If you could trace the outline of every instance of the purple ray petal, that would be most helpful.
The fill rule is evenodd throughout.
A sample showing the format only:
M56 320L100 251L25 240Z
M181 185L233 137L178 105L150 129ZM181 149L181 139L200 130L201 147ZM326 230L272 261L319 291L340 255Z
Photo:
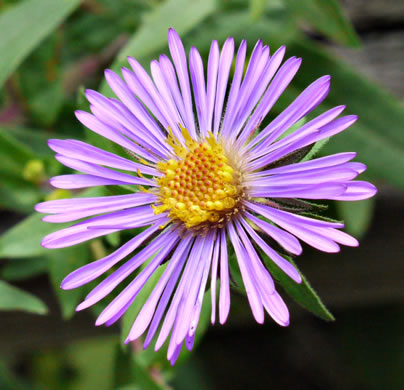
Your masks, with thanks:
M229 76L231 65L233 61L234 45L234 38L227 38L220 53L219 68L217 79L214 120L213 134L217 135L222 118L223 112L223 105L227 87L227 83Z
M284 326L289 326L289 313L288 309L286 305L278 293L274 290L273 294L263 296L263 303L265 308L268 313L279 325Z
M260 133L256 142L265 139L264 144L269 145L281 136L282 136L284 132L299 121L321 103L328 94L330 87L330 76L324 76L314 82L308 87L276 118ZM249 133L249 127L247 125L244 133ZM240 143L244 143L247 139L240 139Z
M299 140L306 135L313 133L313 130L318 130L329 123L342 113L346 106L339 106L331 109L308 122L300 128L283 138L275 142L277 135L273 136L272 134L261 142L257 147L253 149L252 153L257 156L260 156L279 149L285 145L290 145ZM320 91L322 97L326 91L327 93L330 85L326 83L322 86L324 92ZM255 144L258 138L257 136L250 144ZM284 129L280 128L282 132ZM269 126L272 126L272 122Z
M157 124L140 102L135 97L133 93L134 92L139 96L137 92L139 92L133 88L132 78L128 76L129 70L122 71L124 78L127 83L126 85L117 74L110 70L106 70L105 75L106 81L117 96L133 114L138 122L141 129L147 130L155 136L157 140L164 140L164 135ZM153 105L147 107L153 108L155 106ZM159 121L162 118L158 117Z
M44 213L63 213L67 210L70 212L77 212L95 208L107 207L115 205L121 205L133 202L144 202L145 205L151 200L157 200L156 196L149 193L140 192L132 194L112 196L76 198L62 199L54 200L40 203L35 206L36 211Z
M301 283L302 279L299 273L294 266L281 256L274 250L269 246L266 243L251 227L246 221L245 219L241 218L241 222L248 233L253 239L261 248L275 264L293 280L298 283Z
M290 221L294 223L307 225L315 227L322 227L343 228L344 226L342 223L325 221L311 218L276 209L259 203L246 202L246 207L262 215L266 218L273 220L273 218L280 219L287 221Z
M242 246L239 238L232 223L227 224L227 232L229 236L236 254L237 261L239 265L240 270L243 281L252 312L257 322L261 324L264 322L264 314L262 301L259 293L255 284L255 280L251 264L250 265L249 257L245 250Z
M207 121L206 125L209 131L213 131L213 126L212 122L215 100L217 80L217 76L219 65L219 58L220 54L219 50L219 46L216 40L214 40L211 45L208 59L207 80Z
M348 246L355 247L359 246L359 242L353 237L342 231L336 229L330 228L320 228L319 227L318 232L331 239L340 244Z
M220 324L224 324L226 322L230 309L230 289L229 276L228 257L226 237L226 233L223 228L220 233L220 284L219 307L219 320Z
M134 94L138 96L146 106L167 131L170 127L174 135L181 138L181 133L177 123L174 119L150 77L140 64L133 58L129 57L128 60L135 73L126 68L121 69L123 76L127 84ZM164 138L161 134L160 139L164 140Z
M127 221L136 221L136 225L140 227L153 221L160 218L162 216L156 216L150 206L145 206L126 210L114 212L106 215L94 217L88 220L50 234L48 235L42 240L41 245L47 248L61 248L71 246L88 240L97 237L112 233L120 230L119 228L99 229L89 229L92 227L105 224L118 225Z
M250 119L253 125L254 129L260 121L264 118L273 106L283 92L292 80L297 71L300 66L301 62L301 58L290 57L282 66L277 73L266 91L257 107L253 113ZM247 134L248 137L251 134ZM245 138L242 136L243 140Z
M72 169L83 172L88 174L122 182L129 184L136 185L157 186L157 183L153 182L152 180L143 178L137 177L112 170L108 168L105 168L95 164L89 163L60 155L56 155L55 158L64 165Z
M165 82L170 91L173 98L178 111L182 119L185 128L189 128L188 121L185 108L183 99L180 91L178 86L177 79L174 67L170 60L165 54L160 56L160 64L161 64L160 68L164 77Z
M183 261L177 264L177 266L174 270L165 288L157 307L144 342L144 348L146 349L150 344L160 324L162 318L165 312L167 306L170 300L175 287L184 265L187 260L190 249L194 240L193 236L188 246L186 254L183 255ZM128 342L128 339L124 342Z
M147 300L140 311L135 321L132 326L128 336L127 337L127 341L132 341L136 339L141 335L142 335L149 325L155 312L156 307L167 284L176 268L178 267L182 268L187 257L192 241L192 236L188 236L187 238L181 241L170 260L166 269L154 288Z
M295 138L293 142L285 144L274 151L270 153L265 153L260 157L251 162L246 165L246 169L249 171L253 171L261 169L266 166L299 149L310 144L312 139L320 134L320 130L316 129L311 129L310 132L301 133Z
M172 94L170 87L170 83L165 79L164 71L157 60L152 60L150 67L152 76L157 89L166 106L169 111L171 117L172 117L176 124L180 123L181 125L185 127L183 120L180 113L180 109L176 105L176 103Z
M253 109L262 97L272 79L282 62L285 52L285 47L283 46L276 51L266 64L266 66L263 70L261 77L256 81L256 86L247 97L248 98L243 107L239 102L238 109L239 111L237 117L237 125L234 125L234 130L232 134L233 138L237 136L242 126L244 126L245 122L252 113ZM258 123L255 119L247 121L249 125L253 125L252 128L257 127L263 118L265 116L255 116L258 117ZM243 84L248 80L244 79ZM247 136L251 131L249 129Z
M176 335L179 325L181 316L179 313L175 319L175 322L173 326L172 334L169 343L167 353L167 359L170 361L178 352L178 347L183 345L183 340L179 343L176 342ZM181 310L181 306L183 306L183 301L182 303L181 301L179 310Z
M206 282L211 261L214 241L213 242L214 235L211 231L206 237L203 247L202 252L204 254L199 260L196 272L190 277L184 289L184 293L183 297L184 301L183 311L181 317L181 321L177 330L176 341L178 343L185 339L186 335L190 329L193 311L200 287L203 284L204 274L206 274Z
M61 285L61 289L71 289L79 287L95 279L103 274L120 261L138 248L142 243L156 232L159 228L160 223L157 223L139 234L107 256L98 260L85 265L77 269L64 278Z
M318 228L322 226L327 227L328 224L337 225L334 227L343 227L339 224L323 221L315 220L307 217L299 216L272 208L267 206L259 206L256 204L248 203L247 207L262 215L299 238L303 241L316 248L325 252L331 253L335 253L340 250L339 246L331 239L321 234ZM328 225L330 228L333 225Z
M67 189L73 189L86 188L104 185L125 185L128 183L126 182L104 178L97 176L81 174L68 174L66 175L62 175L56 176L50 179L49 182L52 186L56 188Z
M205 250L209 251L209 256L206 256L204 269L201 284L200 282L199 290L197 294L197 298L193 308L193 310L189 328L188 333L186 337L186 345L189 350L193 349L192 348L196 330L198 325L206 289L207 281L210 273L213 256L213 250L215 247L216 241L215 237L217 232L213 232L210 238L211 242L207 242L208 248Z
M167 154L169 147L164 141L164 136L153 119L149 119L154 123L154 127L150 124L144 124L133 114L131 110L136 111L132 104L131 106L126 100L130 98L141 106L134 97L125 83L114 73L111 71L106 73L109 78L114 77L114 85L115 93L128 103L128 107L117 99L107 98L95 91L89 90L86 91L86 96L91 104L90 109L101 121L114 128L140 145L146 150L151 149L160 156L164 158ZM126 99L123 95L126 94Z
M163 261L161 253L166 253L166 249L172 248L176 241L177 237L176 235L172 233L172 228L162 233L133 257L111 274L99 284L89 293L81 304L77 306L76 311L79 311L88 308L105 297L118 286L121 282L152 257L156 255L151 261L152 263L156 258Z
M288 186L287 183L282 187L251 187L249 190L249 196L253 198L290 198L313 199L333 199L333 197L341 195L346 191L347 187L345 184L324 183L320 184L309 184L305 186L292 185Z
M217 238L215 242L214 250L213 254L211 270L211 288L210 286L211 292L211 323L213 324L215 323L216 315L216 302L217 298L216 293L217 278L218 268L219 255L220 245L220 238Z
M194 121L192 102L192 98L187 67L187 60L185 52L184 47L180 38L177 33L174 29L170 28L168 34L168 43L171 56L175 65L176 71L181 89L186 114L187 118L187 128L193 138L196 139L196 133Z
M318 168L302 171L264 176L253 180L246 179L246 185L253 188L266 187L268 189L274 187L295 186L300 186L312 184L331 183L335 183L352 180L367 167L362 164L358 163L346 163L338 165L332 167Z
M255 277L257 281L263 288L266 294L272 294L275 289L274 281L269 273L262 263L262 262L253 246L251 242L240 223L239 220L235 220L234 223L237 232L243 244L247 254L249 257Z
M263 46L260 39L255 46L248 64L247 70L240 89L237 99L237 110L234 114L234 119L232 125L233 129L238 129L244 118L246 113L248 115L252 114L248 102L252 95L257 97L258 100L261 96L257 92L262 88L261 95L267 86L262 84L256 88L256 84L263 74L268 75L269 55L269 46Z
M182 276L173 297L164 320L158 337L155 346L156 351L160 348L167 338L175 322L176 318L179 318L179 307L180 303L183 299L184 290L187 283L192 279L198 264L201 255L204 242L204 238L198 235L195 240L194 245L186 263Z
M233 59L234 49L234 39L230 37L225 42L223 46L222 50L220 54L219 67L218 73L216 94L214 114L214 122L213 133L217 136L223 113L223 106L229 75L230 70Z
M302 252L302 248L298 240L294 236L287 232L277 227L262 220L247 212L246 213L247 218L251 221L263 231L271 237L281 245L285 249L289 252L296 255L300 255Z
M136 154L149 161L156 162L159 160L156 157L146 152L141 148L137 145L132 142L127 138L112 128L101 121L96 117L86 112L82 111L76 111L75 113L78 120L85 126L96 133L110 140L128 150Z
M356 153L350 152L346 153L341 153L325 157L323 157L307 161L285 165L280 167L274 168L268 170L250 174L249 177L259 177L264 176L270 174L283 174L295 172L302 172L308 170L320 168L327 168L344 163L351 160L356 157Z
M206 115L206 95L205 84L204 71L202 59L197 49L192 47L190 51L189 58L189 64L192 83L193 87L196 110L198 118L200 132L202 136L206 137L208 133L208 129L206 123L207 120Z
M234 121L235 117L235 110L238 96L240 88L241 80L244 72L244 68L247 46L246 40L242 40L237 53L235 69L233 78L230 90L224 118L222 128L222 133L221 133L223 137L228 137L230 132L231 128L230 124Z
M284 167L290 167L290 173L287 168L285 168L286 172L278 173L276 172L276 168L264 171L261 171L247 175L245 182L256 187L271 186L277 186L301 184L312 184L330 181L345 181L350 180L366 170L366 166L363 164L355 162L349 162L334 165L316 168L317 167L310 168L307 166L302 166L302 171L293 165L299 165L299 163L290 165ZM272 174L274 170L276 174ZM318 176L318 178L314 178L314 176ZM347 180L343 178L348 177ZM296 181L296 183L291 182Z
M347 187L346 191L342 194L337 196L331 198L335 200L352 201L356 201L370 198L374 196L377 192L377 188L370 183L361 181L355 181L353 182L344 183Z
M123 195L120 202L116 201L111 203L107 205L103 205L99 207L91 207L84 209L76 211L70 211L59 213L58 214L45 216L42 220L47 222L56 223L70 222L87 217L114 211L122 210L139 206L143 206L155 202L156 198L155 195L149 194L147 193L148 197L139 196L135 196L143 193L137 193L135 194L127 195Z
M183 343L177 345L174 352L173 353L169 360L171 365L174 366L174 365L178 358L181 350L182 348Z
M64 156L87 162L106 166L114 168L136 172L139 170L141 173L156 176L161 176L161 173L154 168L138 163L132 161L95 147L83 142L75 140L66 140L50 139L48 142L49 147L56 152Z
M151 276L161 264L174 246L178 242L179 238L177 235L167 235L164 245L150 262L136 277L103 311L97 318L96 325L101 325L108 321L113 316L118 313L121 309L134 301L137 295ZM132 265L114 281L113 285L121 281L132 273L134 265ZM87 300L92 298L86 298Z

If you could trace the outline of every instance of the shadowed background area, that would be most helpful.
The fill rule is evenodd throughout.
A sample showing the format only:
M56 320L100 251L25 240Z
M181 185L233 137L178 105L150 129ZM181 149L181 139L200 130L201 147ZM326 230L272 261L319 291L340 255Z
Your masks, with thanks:
M191 2L186 0L0 0L0 148L2 159L0 166L0 389L62 389L178 390L291 388L298 389L402 389L404 382L403 300L404 296L402 253L404 249L404 110L401 102L404 96L404 29L404 0L275 0L212 0ZM88 109L83 90L91 88L110 94L103 80L103 70L108 67L116 70L125 65L127 55L135 56L148 70L149 61L167 50L167 29L170 25L178 30L188 50L196 45L206 62L210 41L217 38L221 45L227 36L234 36L237 43L246 37L250 53L258 38L271 45L271 54L282 44L287 45L287 56L302 56L303 64L296 78L270 114L270 119L280 112L304 87L323 74L332 75L331 92L322 109L346 103L348 112L358 114L360 119L351 129L331 140L320 153L324 154L357 150L359 159L369 167L363 179L374 183L380 189L376 199L348 204L330 203L327 213L334 218L345 219L347 230L361 241L360 248L343 248L339 254L328 255L304 247L304 254L295 261L335 318L336 322L326 322L305 311L281 290L291 311L291 326L281 329L267 317L264 325L255 324L245 296L234 290L229 320L225 326L200 324L197 346L192 353L182 357L173 369L166 363L164 353L142 352L141 344L135 343L125 350L120 347L121 329L127 329L131 316L111 328L94 327L95 317L106 304L75 314L74 309L87 292L87 288L64 292L58 288L64 276L90 259L100 258L129 237L113 236L71 249L48 251L39 246L40 239L53 228L41 222L39 215L32 214L33 205L40 201L79 195L63 190L54 190L47 183L50 176L69 172L56 162L46 143L48 138L72 138L98 142L74 118L74 109Z

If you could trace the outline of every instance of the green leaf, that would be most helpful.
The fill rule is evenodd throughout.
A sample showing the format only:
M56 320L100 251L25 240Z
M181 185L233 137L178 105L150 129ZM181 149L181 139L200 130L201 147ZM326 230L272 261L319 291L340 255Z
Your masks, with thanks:
M246 39L251 48L258 39L262 39L265 44L269 44L272 52L282 45L286 44L297 36L297 28L291 17L290 11L280 8L276 7L255 22L251 24L251 18L248 12L242 11L236 11L217 13L199 25L188 34L181 37L186 48L194 46L206 57L208 54L212 40L214 39L221 43L231 35L237 42Z
M34 258L22 259L18 261L10 261L5 264L2 268L1 273L1 277L9 281L14 281L21 280L36 276L46 271L47 267L47 259L44 257L38 257Z
M0 87L3 83L37 45L63 21L73 10L79 6L81 0L26 0L13 7L11 7L0 15L0 35L2 38L0 42Z
M54 224L41 221L42 215L38 213L35 213L25 219L21 222L11 228L0 237L0 258L18 258L38 256L50 251L39 244L44 236L69 225L66 224Z
M166 46L167 42L167 32L170 27L175 28L179 34L184 34L213 12L216 7L216 0L208 0L201 2L190 2L187 0L167 0L156 6L150 14L147 14L142 25L119 54L117 58L118 61L125 61L127 56L135 54L139 58L148 56L156 50Z
M354 47L360 46L360 41L352 25L344 15L343 11L337 0L284 0L287 5L295 15L297 19L301 19L308 22L316 29L337 42Z
M146 368L139 364L134 363L134 375L136 379L136 384L140 389L155 390L168 390L170 389L167 385L158 383L156 381L153 377L151 372Z
M35 158L35 154L27 147L10 134L0 128L0 153L2 157L2 163L0 168L0 172L5 171L3 172L12 171L8 173L21 174L24 166L28 160Z
M39 244L44 236L56 231L72 225L71 223L50 223L44 222L40 219L44 216L39 213L34 213L4 233L0 238L0 258L6 257L11 258L18 258L38 256L48 253L51 250L44 248ZM94 187L81 192L78 197L94 197L107 195L104 187Z
M167 46L167 33L169 28L173 26L180 35L184 34L190 30L204 19L215 11L217 4L215 0L194 1L184 0L167 0L156 5L152 11L144 17L144 21L138 30L136 31L127 44L119 53L111 69L117 70L126 64L126 58L133 55L138 60L148 57L159 49ZM105 80L100 90L102 94L107 94L110 90Z
M88 143L99 148L110 152L122 157L128 157L128 154L124 148L119 145L100 135L94 132L87 128L84 128L84 132L86 139L87 143Z
M0 208L11 209L26 214L31 213L34 205L41 200L43 195L40 190L32 183L28 183L18 179L16 176L10 178L3 174L0 183Z
M119 246L121 238L120 237L120 232L114 232L116 233L112 233L106 236L106 240L108 243L110 245L115 248Z
M17 310L24 311L36 314L47 314L47 308L45 304L38 298L31 294L21 290L5 282L0 280L0 310L7 310L5 311Z
M260 248L257 248L261 258L273 277L296 302L317 316L325 320L330 321L334 320L333 315L328 310L322 302L307 280L297 267L292 258L283 254L282 256L292 263L299 272L299 273L303 281L299 284L294 281L281 270ZM245 290L237 260L237 258L232 247L229 252L229 267L232 278L237 285L232 287L238 289L236 290L245 295Z
M74 375L68 376L71 381L71 385L69 389L79 390L100 389L113 389L114 352L119 342L117 336L103 336L95 338L81 341L66 346L66 355L69 360L69 365L74 371Z
M128 384L130 385L127 385L117 388L117 390L141 390L141 388L136 385L132 384Z
M21 378L16 375L12 362L4 356L0 361L0 388L3 390L32 390L32 388L29 384L24 382Z
M285 290L296 302L317 316L325 320L330 321L335 320L334 316L330 313L323 303L320 298L300 271L292 259L288 256L284 256L288 261L292 263L299 272L303 281L299 284L291 279L264 253L260 250L261 256L270 271L272 275L281 285Z
M304 125L307 121L307 119L305 118L303 118L297 122L293 125L281 135L279 139L285 138L287 136L293 133Z
M330 138L325 138L315 143L309 152L310 153L307 153L301 161L304 162L304 161L308 161L314 158L323 148L328 142Z
M357 114L360 118L351 128L332 138L324 148L325 154L352 151L358 152L358 160L368 165L367 175L371 178L386 182L404 189L404 176L401 171L404 164L404 134L402 127L404 120L404 109L397 99L353 70L347 65L339 61L320 48L307 41L294 42L289 47L290 53L304 58L302 67L293 82L294 87L303 89L317 78L325 74L332 75L331 91L327 99L320 107L325 110L341 104L346 104L347 108L345 112L349 114Z
M252 20L256 21L257 20L263 15L267 1L265 0L250 0L249 3L250 9L250 13Z
M39 157L46 157L53 156L54 152L48 147L47 141L52 138L65 139L66 135L49 132L34 128L14 127L10 126L6 126L1 128L1 133L6 134L11 137L17 140L22 144L29 150L32 155Z
M372 218L374 210L375 204L375 198L371 198L365 200L353 202L337 202L337 211L342 220L344 221L347 232L360 239L368 229L370 225Z
M84 244L58 250L49 250L47 254L49 275L54 291L58 298L63 318L67 319L72 317L75 311L75 308L83 296L85 292L82 288L78 288L67 291L61 289L60 285L63 279L71 272L88 262L90 256L88 246Z

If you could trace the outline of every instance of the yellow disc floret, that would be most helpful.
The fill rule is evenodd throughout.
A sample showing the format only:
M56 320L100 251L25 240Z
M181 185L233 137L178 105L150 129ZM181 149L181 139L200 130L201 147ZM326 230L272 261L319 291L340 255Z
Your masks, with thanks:
M154 207L155 215L168 210L171 220L180 221L188 228L193 228L206 223L220 223L233 212L239 201L239 183L240 179L239 174L232 166L225 154L223 147L215 139L211 133L206 139L198 143L192 139L186 129L182 129L185 142L185 147L171 134L167 141L173 148L176 157L157 164L158 168L165 175L156 180L160 187L159 199L161 204Z

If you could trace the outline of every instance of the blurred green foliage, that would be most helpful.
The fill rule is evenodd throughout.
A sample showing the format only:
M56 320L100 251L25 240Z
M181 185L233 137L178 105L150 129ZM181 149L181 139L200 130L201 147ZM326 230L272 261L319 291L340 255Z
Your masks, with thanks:
M404 120L404 112L398 100L335 58L314 40L308 38L300 28L302 23L320 36L339 44L355 47L360 46L360 41L336 0L209 0L203 1L165 0L9 0L0 2L0 151L2 158L0 169L0 208L27 217L0 236L0 257L5 259L0 276L7 281L0 281L0 310L24 310L31 313L46 314L46 305L38 298L9 284L47 272L60 304L63 317L69 318L85 292L83 288L63 293L58 287L64 276L77 267L112 250L129 237L128 232L74 248L49 251L40 246L40 238L62 226L42 223L39 214L32 214L32 207L40 201L71 196L90 196L90 192L74 193L52 189L48 184L49 177L68 171L55 161L46 145L48 138L65 138L86 139L94 145L116 151L116 146L85 129L75 120L74 109L87 109L83 93L84 88L98 89L107 95L111 93L103 78L103 71L106 66L116 70L125 65L127 55L135 57L148 69L149 61L167 50L167 29L172 26L180 33L187 49L195 45L206 60L211 40L216 39L221 43L230 35L238 41L246 37L251 48L259 38L271 46L272 53L281 45L287 45L289 54L303 57L303 65L295 80L277 104L271 116L276 115L310 83L322 74L330 74L333 79L331 92L321 110L346 103L348 113L359 114L360 120L353 128L336 137L323 148L324 153L348 151L357 151L359 160L368 165L367 179L404 189L404 134L400 129ZM153 350L142 351L136 344L122 349L116 337L71 345L61 354L50 351L34 357L36 383L34 387L14 377L8 370L7 364L0 363L1 389L26 389L41 388L66 389L117 388L123 390L148 389L167 389L174 372L165 359L165 349L155 354ZM333 319L307 282L296 286L268 260L267 265L287 292L307 308L323 318ZM367 230L375 203L371 200L355 203L337 204L338 215L346 220L347 230L359 237ZM153 284L151 279L122 320L122 339L126 336L135 317ZM197 334L199 339L208 325L210 307L205 304ZM70 376L64 371L69 364L76 375ZM178 365L188 357L188 352L183 354ZM95 307L94 312L102 311L102 304Z

